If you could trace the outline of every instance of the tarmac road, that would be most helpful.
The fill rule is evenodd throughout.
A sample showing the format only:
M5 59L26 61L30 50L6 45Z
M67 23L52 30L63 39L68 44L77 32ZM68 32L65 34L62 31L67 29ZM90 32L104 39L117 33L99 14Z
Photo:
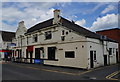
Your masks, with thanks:
M118 64L104 67L96 68L98 69L86 70L78 69L64 68L60 67L46 66L42 65L28 64L18 63L14 63L8 62L10 63L3 63L2 66L2 80L92 80L90 79L95 80L114 80L109 78L111 77L106 78L107 76L111 76L110 74L114 75L112 73L117 71L120 70L118 67ZM117 78L119 74L120 75L119 73L115 75L112 77L116 77Z

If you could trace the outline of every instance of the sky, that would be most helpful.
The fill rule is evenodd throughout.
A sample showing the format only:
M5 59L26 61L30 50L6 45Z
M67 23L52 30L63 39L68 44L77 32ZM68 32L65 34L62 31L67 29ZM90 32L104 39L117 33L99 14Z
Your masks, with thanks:
M105 29L118 28L118 2L93 2L95 1L87 2L72 2L69 0L67 0L68 2L32 2L22 1L24 2L18 2L12 1L14 2L9 2L6 0L3 3L2 1L2 6L0 7L2 14L0 12L0 16L2 16L2 20L0 24L1 26L2 24L2 28L0 28L0 30L15 32L17 30L18 24L20 21L24 21L25 23L26 28L29 28L39 23L49 19L52 18L53 18L54 14L53 11L56 9L60 9L60 15L65 18L71 21L73 21L77 24L89 30L94 31L103 30Z

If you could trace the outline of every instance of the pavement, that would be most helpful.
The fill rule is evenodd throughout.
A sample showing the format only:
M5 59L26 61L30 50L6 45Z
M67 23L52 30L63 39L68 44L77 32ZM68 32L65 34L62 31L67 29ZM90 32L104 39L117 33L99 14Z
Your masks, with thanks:
M32 64L16 63L6 62L2 64L2 79L5 80L117 80L118 82L119 78L118 78L120 74L119 70L120 70L118 67L118 64L104 67L102 67L90 70L76 69L71 68L67 68L51 66L41 65L36 64Z

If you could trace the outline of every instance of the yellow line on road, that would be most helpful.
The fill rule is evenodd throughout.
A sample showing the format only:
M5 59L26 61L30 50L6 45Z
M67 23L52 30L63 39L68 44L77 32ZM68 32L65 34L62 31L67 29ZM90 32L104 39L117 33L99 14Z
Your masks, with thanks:
M52 70L40 68L33 67L21 65L18 65L8 64L11 65L19 67L22 67L23 69L23 67L32 69L45 71L51 72L62 73L63 74L76 75L76 76L79 75L85 74L93 71L96 70L102 69L104 67L93 69L83 72L79 73L73 73L60 71L56 70Z
M76 73L64 72L62 71L52 70L40 68L33 67L21 65L17 65L9 64L11 65L19 67L22 67L23 69L23 67L32 69L45 71L52 72L60 73L65 74L74 75L78 76L76 75L81 75L92 71L93 70L84 71L86 72Z
M114 80L118 80L119 79L111 78L114 76L118 74L119 72L120 74L120 70L118 71L116 71L107 76L106 75L106 79Z

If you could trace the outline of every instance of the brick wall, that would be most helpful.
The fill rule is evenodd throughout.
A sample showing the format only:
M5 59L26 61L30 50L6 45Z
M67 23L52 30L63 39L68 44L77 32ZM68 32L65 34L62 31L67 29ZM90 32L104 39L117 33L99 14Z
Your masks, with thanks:
M107 36L108 37L119 42L119 61L120 59L120 29L116 28L117 29L112 29L100 31L97 31L96 33Z

